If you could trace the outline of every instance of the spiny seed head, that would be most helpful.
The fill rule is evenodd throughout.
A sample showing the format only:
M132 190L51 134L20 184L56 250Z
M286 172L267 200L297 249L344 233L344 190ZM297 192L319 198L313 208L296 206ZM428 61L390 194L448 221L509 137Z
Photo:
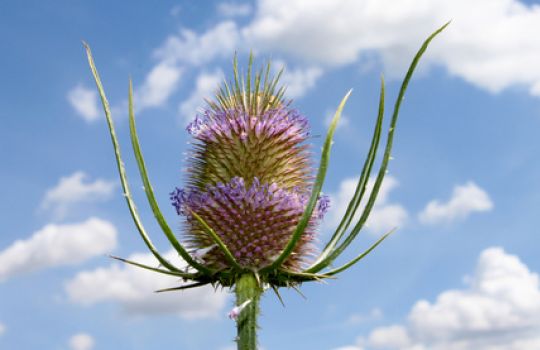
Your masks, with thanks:
M219 90L214 101L208 101L208 108L188 125L187 130L195 140L188 155L187 186L171 193L171 200L178 214L185 217L185 229L188 242L193 250L206 250L202 260L207 266L220 269L228 267L228 262L223 253L191 213L196 213L214 230L241 266L248 268L259 269L270 264L284 249L302 216L311 192L312 172L306 141L309 136L308 120L296 110L289 107L290 103L283 100L284 88L276 89L279 77L269 78L269 64L263 80L261 71L251 80L251 58L246 79L240 80L235 59L234 70L234 85L226 83ZM304 232L290 257L284 263L285 267L298 271L312 251L316 225L326 212L329 202L327 197L321 197Z

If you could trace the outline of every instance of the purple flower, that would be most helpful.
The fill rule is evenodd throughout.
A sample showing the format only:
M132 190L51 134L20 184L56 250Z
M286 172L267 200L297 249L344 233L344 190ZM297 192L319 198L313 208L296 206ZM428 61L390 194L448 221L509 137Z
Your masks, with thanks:
M246 185L245 179L235 176L227 183L219 183L215 185L207 185L203 191L196 188L185 189L176 189L171 195L172 202L178 213L186 217L186 230L189 234L190 242L194 247L207 247L213 244L212 238L207 236L197 220L190 213L195 212L212 227L232 253L240 265L245 267L260 268L272 262L272 258L283 250L302 215L309 198L309 194L281 189L277 183L261 184L258 178L253 178L250 185ZM285 265L296 269L311 251L317 221L323 216L328 204L327 197L322 197L319 201L311 220L294 253ZM211 266L225 267L227 264L222 252L217 248L206 253L205 262Z
M252 109L240 104L234 108L211 108L196 116L186 129L196 139L188 156L188 184L183 188L178 188L171 193L171 201L178 214L185 217L185 233L189 244L196 250L211 246L214 242L192 213L198 214L216 233L240 265L247 268L259 269L272 263L274 258L284 249L302 216L311 192L312 172L308 146L304 144L309 136L308 120L295 109L290 109L285 102ZM317 223L324 216L329 204L329 197L323 196L319 200L304 232L290 257L285 261L284 266L298 271L314 251L313 244ZM204 260L209 267L226 268L228 263L221 249L212 249L206 253Z

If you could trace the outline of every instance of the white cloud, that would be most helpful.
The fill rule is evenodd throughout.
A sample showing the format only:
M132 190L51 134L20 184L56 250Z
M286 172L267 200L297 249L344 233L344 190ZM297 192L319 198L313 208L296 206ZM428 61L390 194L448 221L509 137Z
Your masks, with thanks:
M161 47L155 50L154 55L159 61L149 76L160 67L198 66L206 64L218 58L230 58L235 51L247 49L237 23L231 20L226 20L217 24L203 33L198 33L184 28L178 34L169 36ZM324 73L320 67L312 65L306 68L300 68L285 71L282 81L288 85L287 95L292 98L301 97L306 91L314 86L316 81ZM203 102L200 98L201 92L212 92L222 80L223 73L219 73L219 82L214 82L217 75L216 73L203 73L198 77L196 91L180 106L181 112L184 119L191 120L193 111ZM145 88L148 83L149 77L146 84L137 90L142 102L136 103L139 109L164 103L176 87L177 79L166 85L167 89L153 89ZM246 4L220 3L217 10L224 16L236 16L246 14L251 10L250 6ZM200 79L205 79L211 79L204 82ZM150 92L156 90L155 94Z
M314 66L309 66L311 67L301 68L285 69L281 78L281 83L287 87L286 95L290 98L298 98L304 96L307 91L314 87L317 81L322 75L323 71L320 67ZM274 59L273 63L274 67L279 67L286 66L285 62Z
M0 336L1 336L5 333L6 329L5 325L1 323L0 324Z
M367 225L366 229L373 233L383 233L395 227L402 227L408 218L408 214L405 208L399 204L389 202L389 195L392 190L398 186L398 182L394 177L387 175L382 184L375 204L367 221ZM346 211L348 205L350 200L354 194L358 179L356 178L347 178L341 182L338 193L330 193L331 201L331 207L324 221L324 227L328 229L335 229ZM370 177L363 199L351 224L351 229L360 217L362 211L374 183L374 179Z
M91 335L84 333L79 333L72 336L69 341L69 345L71 350L92 350L94 347L95 343L94 339Z
M59 225L49 224L33 234L29 239L19 240L0 252L0 281L16 275L35 271L50 267L75 264L82 262L94 256L109 253L116 245L117 231L111 223L97 218L92 218L80 223Z
M422 4L417 1L405 1L398 4L376 0L334 2L330 0L317 1L317 6L312 6L311 0L259 0L256 17L242 32L249 44L268 51L280 51L310 61L330 65L348 64L357 61L363 51L378 50L386 53L411 44L418 47L420 38L440 23L436 17L430 20L429 3Z
M479 0L472 2L465 0L448 1L444 0L428 1L419 0L393 1L370 0L348 1L318 0L317 6L312 6L312 0L259 0L254 20L241 30L244 41L249 45L263 51L280 52L319 64L338 65L357 63L363 56L377 53L388 72L393 73L402 72L423 39L436 28L451 19L452 23L442 37L437 40L427 54L426 60L446 67L449 72L490 91L496 92L514 85L522 85L529 88L531 94L540 95L540 67L536 64L540 59L540 44L534 35L523 34L540 32L540 7L535 5L528 6L516 0Z
M196 66L207 63L219 57L232 57L231 55L237 48L240 39L237 26L234 21L224 21L219 23L214 27L205 32L200 35L190 30L184 29L177 35L173 35L168 38L163 45L154 52L154 56L161 61L170 64L188 64Z
M455 339L465 339L470 337L473 343L476 336L483 335L488 338L493 337L493 342L497 337L497 333L512 333L516 335L535 329L540 330L540 292L538 275L529 271L526 265L521 262L517 256L507 254L502 248L490 248L482 252L469 288L462 290L452 290L441 293L433 304L423 300L416 303L409 316L411 329L417 338L427 342L451 342Z
M370 230L373 232L380 233L386 232L394 228L402 228L408 218L408 214L406 210L402 205L398 204L386 204L388 205L375 206L373 209L367 222L368 228Z
M310 68L302 69L298 68L293 70L286 70L282 77L282 83L287 86L287 90L286 95L292 98L298 98L304 96L307 91L315 86L317 80L323 73L322 69L318 67L308 67Z
M362 344L371 349L396 349L467 350L519 350L540 348L540 286L538 274L531 272L517 256L506 253L502 248L493 247L483 251L480 255L475 272L466 288L446 291L440 294L433 303L422 299L412 307L406 324L376 328Z
M238 41L238 30L234 21L224 21L200 35L190 30L184 29L177 35L170 35L163 45L154 51L154 55L159 61L151 70L142 86L136 88L135 95L135 107L139 111L149 107L158 107L165 103L177 88L186 65L198 66L209 62L218 57L230 57L236 48Z
M80 272L66 284L66 291L71 301L79 304L90 305L101 302L117 302L126 312L134 314L145 315L169 313L178 315L184 319L213 318L219 316L226 302L227 294L208 286L176 292L169 292L157 294L153 292L159 289L178 286L182 283L179 279L134 267L113 262L110 266L89 271ZM158 266L157 260L149 253L147 254L134 254L128 259L151 265ZM171 251L165 255L170 261L180 266L185 266L185 262L181 261L175 252Z
M187 125L195 116L199 110L201 108L205 106L205 98L212 99L212 98L220 84L224 79L224 75L220 69L210 73L204 71L196 78L195 87L191 95L179 105L179 111L184 124Z
M68 100L77 113L84 119L88 122L93 122L99 118L99 111L98 106L97 93L95 89L87 88L83 85L79 84L69 91L67 95Z
M171 62L162 61L154 67L148 74L143 85L138 88L137 89L134 94L134 107L139 111L149 107L157 107L163 105L168 99L178 86L183 70L181 67Z
M101 200L105 200L111 197L116 186L115 182L101 179L97 179L92 182L88 181L88 175L80 170L70 175L61 178L56 186L47 191L40 207L43 210L51 210L58 219L63 218L67 214L68 210L80 203L86 203Z
M398 325L382 327L376 329L372 331L368 339L369 345L374 348L385 349L402 349L407 347L410 345L410 341L409 336L406 329L402 326Z
M452 24L432 45L423 61L421 68L425 69L433 64L444 66L448 72L493 93L517 85L527 87L532 95L540 96L540 69L536 62L540 61L540 44L533 35L522 34L540 32L540 7L525 5L516 0L479 0L472 2L465 0L445 1L405 0L398 3L390 0L370 0L348 1L318 0L314 7L311 0L258 0L253 18L245 25L226 19L200 33L185 28L167 38L163 44L153 52L158 61L143 86L136 89L139 109L161 105L166 102L178 84L181 73L185 67L206 65L218 58L230 58L235 51L244 52L251 49L258 53L280 53L288 57L295 57L308 67L290 71L291 85L288 90L292 97L301 96L322 74L323 68L354 64L364 68L380 61L390 76L401 75L424 39L436 28L452 18ZM249 14L250 5L224 1L216 8L221 15L231 17Z
M223 16L228 17L246 16L251 14L252 8L250 4L246 3L223 2L217 5L217 9L218 13Z
M463 185L454 186L452 196L447 203L442 203L437 200L430 201L425 208L419 215L420 222L427 224L435 224L443 222L449 222L460 219L464 219L474 212L481 212L490 211L494 206L488 194L473 182L469 182Z

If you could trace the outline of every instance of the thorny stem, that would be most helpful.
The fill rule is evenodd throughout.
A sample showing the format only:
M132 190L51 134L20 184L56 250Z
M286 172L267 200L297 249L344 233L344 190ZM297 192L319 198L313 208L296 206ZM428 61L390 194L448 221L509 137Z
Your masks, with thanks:
M235 290L236 294L236 305L240 305L249 300L252 301L242 310L237 319L237 350L257 350L257 328L258 330L257 320L259 313L259 303L263 290L254 275L250 273L244 273L237 281Z

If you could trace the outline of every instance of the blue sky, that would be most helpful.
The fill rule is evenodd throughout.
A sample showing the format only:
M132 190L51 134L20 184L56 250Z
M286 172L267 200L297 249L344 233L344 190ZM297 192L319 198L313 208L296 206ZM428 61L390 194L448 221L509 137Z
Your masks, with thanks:
M183 155L189 139L184 127L220 81L231 73L230 63L235 50L243 62L252 49L260 63L269 58L288 67L284 79L296 107L309 117L314 135L324 135L329 116L348 89L355 89L336 135L325 192L333 198L333 207L322 226L319 240L326 241L350 195L351 185L360 171L375 118L380 73L386 74L389 110L405 69L424 37L451 18L453 22L428 51L407 93L399 122L390 171L368 227L342 259L353 256L392 226L399 230L369 257L327 284L302 285L307 301L293 291L284 291L285 309L270 292L263 298L260 341L264 349L362 350L381 349L517 349L540 349L539 229L540 179L540 64L540 5L513 0L437 1L353 1L261 0L253 2L221 1L144 2L56 1L54 6L38 1L0 3L0 120L1 198L0 205L0 343L2 349L46 349L85 350L170 348L232 350L236 325L225 317L233 302L227 291L203 289L165 295L152 294L155 289L175 285L176 281L129 268L107 258L108 253L152 263L132 223L119 187L111 144L81 43L85 39L91 46L111 103L136 201L157 246L165 253L170 250L147 208L129 146L126 113L127 79L133 77L140 138L156 194L171 225L179 230L179 220L168 203L168 192L181 184ZM319 149L322 137L315 138L313 150Z

